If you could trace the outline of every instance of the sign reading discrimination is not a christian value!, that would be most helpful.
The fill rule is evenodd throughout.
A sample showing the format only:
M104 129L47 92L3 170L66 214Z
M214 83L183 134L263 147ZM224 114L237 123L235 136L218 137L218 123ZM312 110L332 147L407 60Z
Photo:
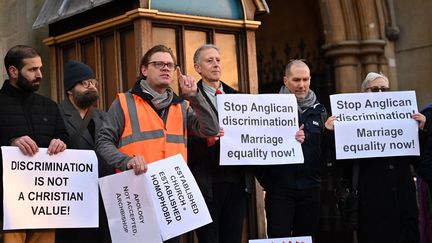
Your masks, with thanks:
M345 159L375 157L383 157L413 155L419 155L418 123L411 116L417 112L417 105L415 91L401 91L399 92L360 93L331 95L330 97L332 112L338 118L335 122L335 133L336 155L336 159Z
M299 128L297 101L294 95L290 94L263 94L259 95L241 94L226 94L217 96L219 124L224 130L224 136L221 137L220 160L220 165L262 165L303 163L303 156L301 144L295 140L295 135Z
M212 221L204 199L193 176L180 154L149 164L147 172L138 176L134 175L132 170L98 179L106 208L112 238L114 242L121 242L136 243L144 241L150 243L159 243L161 237L164 241L207 224ZM134 201L136 197L140 197L140 206ZM145 237L137 237L139 233Z
M47 148L39 148L39 152L32 157L22 154L18 147L12 147L2 146L3 169L4 211L4 224L3 229L7 230L14 229L59 228L73 228L98 227L98 188L97 184L98 170L97 158L94 151L68 149L56 155L47 155Z

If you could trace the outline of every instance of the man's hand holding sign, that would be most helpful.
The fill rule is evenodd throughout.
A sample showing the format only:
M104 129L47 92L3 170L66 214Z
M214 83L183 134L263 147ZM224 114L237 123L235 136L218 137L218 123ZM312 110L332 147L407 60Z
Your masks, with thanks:
M291 94L282 94L276 95L272 94L260 95L235 94L235 95L226 94L217 96L218 102L219 124L224 130L225 135L221 138L221 157L220 161L221 165L262 165L303 163L303 155L301 145L305 138L303 127L299 128L297 102L295 96Z
M105 177L99 179L103 199L106 210L113 242L140 242L144 241L155 243L172 238L211 222L211 218L203 198L193 176L180 154L150 164L147 173L136 176L131 176L132 170Z
M98 163L94 151L86 150L75 150L69 149L55 155L48 155L48 148L38 148L37 152L30 156L22 154L21 148L2 146L4 194L4 229L64 228L93 227L98 227L98 196L97 181Z

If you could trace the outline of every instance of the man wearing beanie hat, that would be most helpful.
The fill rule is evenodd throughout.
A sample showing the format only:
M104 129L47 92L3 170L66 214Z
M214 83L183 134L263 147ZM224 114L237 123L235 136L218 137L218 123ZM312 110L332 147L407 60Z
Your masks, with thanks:
M63 118L70 137L70 142L69 147L73 149L83 149L94 150L96 138L103 121L107 113L97 108L93 107L97 101L99 97L97 86L98 83L92 70L88 65L75 61L69 61L65 64L64 71L64 80L65 98L59 106ZM111 242L105 212L102 201L100 199L99 210L99 228L62 229L58 229L56 233L56 243L76 242L85 243L96 243ZM114 173L113 169L99 159L99 176L103 176Z

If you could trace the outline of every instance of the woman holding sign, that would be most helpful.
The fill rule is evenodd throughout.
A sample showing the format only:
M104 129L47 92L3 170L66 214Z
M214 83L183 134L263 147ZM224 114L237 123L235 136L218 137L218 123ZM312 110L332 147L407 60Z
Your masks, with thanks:
M402 156L395 156L393 157L384 157L356 158L348 160L340 160L339 164L345 168L348 173L344 173L348 181L352 181L355 190L358 194L358 227L353 227L358 233L358 242L363 243L386 242L390 243L401 242L419 242L418 211L416 199L416 190L411 169L411 164L417 161L418 157ZM384 75L371 72L366 77L361 86L362 92L384 92L389 90L389 81ZM420 130L424 128L425 118L421 113L415 113L411 117L418 122ZM334 130L334 122L337 116L331 116L325 125L330 130Z

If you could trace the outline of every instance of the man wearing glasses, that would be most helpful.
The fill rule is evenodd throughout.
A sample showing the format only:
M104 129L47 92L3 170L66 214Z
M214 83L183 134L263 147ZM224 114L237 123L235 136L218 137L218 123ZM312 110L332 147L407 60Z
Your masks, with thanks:
M411 169L411 165L418 161L418 157L408 156L398 156L396 157L384 157L353 159L338 162L338 165L344 168L344 176L350 182L354 173L358 174L358 208L358 243L387 242L419 242L418 211L416 197L416 190ZM387 77L382 74L372 72L368 73L361 86L362 92L384 92L389 90L389 81ZM418 124L420 131L424 128L425 122L425 116L419 113L415 113L412 117ZM334 121L337 117L331 116L325 125L330 130L334 130ZM353 173L354 165L359 168Z
M163 159L180 153L187 162L187 134L191 133L203 137L218 135L219 127L216 116L212 113L201 92L197 89L197 85L193 77L184 75L177 69L178 80L183 97L179 97L175 94L170 86L172 82L176 65L174 55L169 47L158 45L147 51L140 61L140 73L141 77L129 91L118 95L108 111L108 117L103 125L96 144L96 151L103 159L120 170L133 169L136 175L147 171L147 163ZM178 236L166 242L179 242ZM189 101L184 101L184 96Z
M66 63L64 69L64 82L65 98L59 106L60 111L64 121L70 137L69 148L76 149L81 149L94 150L97 136L107 113L95 107L94 107L99 97L98 87L98 83L91 68L85 64L73 60ZM83 243L89 242L95 243L110 242L110 238L105 211L100 197L99 206L99 228L60 229L56 229L56 243L78 242ZM114 168L99 160L98 169L99 167L99 178L114 173Z

